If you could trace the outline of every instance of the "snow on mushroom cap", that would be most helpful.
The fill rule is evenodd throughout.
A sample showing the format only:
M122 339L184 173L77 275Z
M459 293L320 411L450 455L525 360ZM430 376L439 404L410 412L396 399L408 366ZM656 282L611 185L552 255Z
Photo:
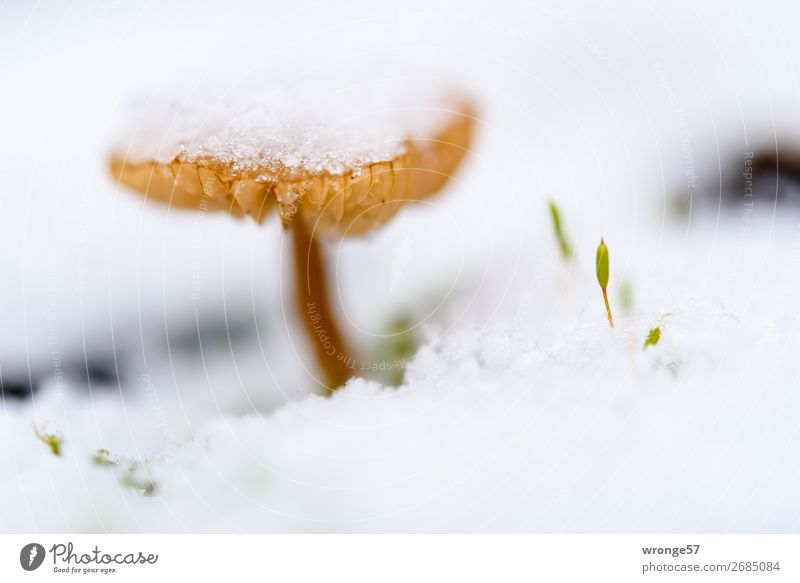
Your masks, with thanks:
M116 147L116 154L131 163L150 161L165 164L177 159L188 162L209 158L225 164L233 170L246 172L263 171L263 181L273 180L272 173L340 175L376 162L389 161L404 153L407 139L434 136L448 121L460 104L450 85L439 81L398 78L367 82L341 81L332 78L312 81L307 79L229 94L205 91L201 95L149 105L137 124Z
M473 122L471 101L443 82L400 77L363 83L322 80L285 83L250 91L230 90L229 95L210 92L183 101L175 100L148 107L142 121L128 133L128 141L117 146L110 159L111 176L124 185L152 199L177 208L225 211L234 216L249 216L262 223L275 207L285 227L300 218L321 237L358 236L390 220L405 203L430 197L444 185L469 151Z

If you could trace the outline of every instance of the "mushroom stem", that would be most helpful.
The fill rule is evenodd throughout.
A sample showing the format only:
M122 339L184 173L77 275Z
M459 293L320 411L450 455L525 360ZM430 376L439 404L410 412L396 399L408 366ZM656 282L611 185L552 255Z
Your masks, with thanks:
M305 331L312 346L319 366L324 376L322 380L329 392L336 389L353 376L353 369L349 367L354 361L339 329L329 300L327 278L322 251L319 244L308 231L299 217L290 228L292 239L297 306Z

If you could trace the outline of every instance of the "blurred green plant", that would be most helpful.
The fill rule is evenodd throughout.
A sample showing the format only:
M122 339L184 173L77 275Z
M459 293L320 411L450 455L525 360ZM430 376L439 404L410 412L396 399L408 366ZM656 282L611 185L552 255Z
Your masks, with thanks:
M109 450L101 448L96 451L92 458L93 464L100 466L114 466L118 464L118 460L111 459Z
M691 216L692 202L690 193L684 190L677 190L668 197L666 207L667 213L675 219L687 219Z
M413 319L405 313L400 313L393 317L389 322L386 329L386 334L378 344L375 353L375 361L368 366L378 374L381 381L390 386L398 386L403 383L408 360L415 354L419 346L419 340L415 332Z
M127 469L120 480L120 484L126 487L139 491L146 496L152 496L156 494L156 486L153 481L146 477L139 476L141 464L133 463Z
M570 243L564 232L559 209L555 201L551 200L548 203L555 236L558 244L560 253L562 258L565 262L569 262L573 256L573 251Z
M628 280L624 280L620 285L618 291L617 298L621 307L623 314L628 315L632 313L634 306L634 298L632 285Z
M120 485L138 491L147 496L151 496L156 494L156 483L147 476L146 463L128 459L123 461L117 456L113 456L106 448L99 448L91 458L93 464L99 467L109 468L113 473L117 479Z
M50 449L51 453L56 457L60 457L62 452L63 439L58 434L46 434L41 431L34 425L34 431L37 438Z

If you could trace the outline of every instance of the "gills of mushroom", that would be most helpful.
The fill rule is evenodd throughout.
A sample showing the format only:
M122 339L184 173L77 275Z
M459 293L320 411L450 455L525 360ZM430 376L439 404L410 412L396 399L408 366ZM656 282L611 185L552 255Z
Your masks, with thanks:
M223 211L238 217L248 216L262 224L274 208L292 239L297 308L328 389L333 391L353 375L353 357L339 328L328 293L327 273L320 241L366 234L391 219L404 205L430 197L444 185L467 153L473 128L473 106L467 97L444 84L411 79L396 79L338 86L330 80L292 84L221 100L208 95L193 102L180 101L150 109L148 117L122 139L110 156L110 171L116 181L154 200L184 209Z

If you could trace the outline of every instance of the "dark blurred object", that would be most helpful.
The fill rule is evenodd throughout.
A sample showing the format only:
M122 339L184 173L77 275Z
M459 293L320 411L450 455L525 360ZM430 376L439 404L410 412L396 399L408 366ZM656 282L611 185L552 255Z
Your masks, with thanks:
M730 197L732 202L750 201L755 202L759 200L772 203L783 202L800 202L800 149L789 147L764 149L745 154L743 161L737 165L735 188L731 188Z
M78 384L90 387L111 385L117 383L118 379L115 368L115 363L113 358L103 359L89 360L85 362L74 363L68 367L66 375L69 380Z
M33 387L28 376L20 375L19 376L0 373L0 398L4 399L8 398L19 399L23 399L32 396L33 392Z
M146 342L126 342L119 340L112 342L116 352L94 350L88 357L77 351L49 363L42 361L25 365L15 361L4 364L0 360L0 399L28 399L40 388L49 384L62 385L89 390L117 389L122 388L134 378L139 378L144 360L142 350L146 348L148 361L152 361L155 366L169 367L172 360L183 356L199 362L213 354L233 354L236 346L262 342L265 334L263 325L260 329L255 319L245 314L233 316L220 314L202 321L185 322L170 329L167 335L162 328L145 332Z
M48 370L40 368L30 370L20 369L9 372L5 371L0 372L0 399L25 399L31 397L39 388L49 382L61 383L66 382L73 386L92 388L115 386L118 382L114 358L94 359L86 361L72 361L59 365L56 369Z

